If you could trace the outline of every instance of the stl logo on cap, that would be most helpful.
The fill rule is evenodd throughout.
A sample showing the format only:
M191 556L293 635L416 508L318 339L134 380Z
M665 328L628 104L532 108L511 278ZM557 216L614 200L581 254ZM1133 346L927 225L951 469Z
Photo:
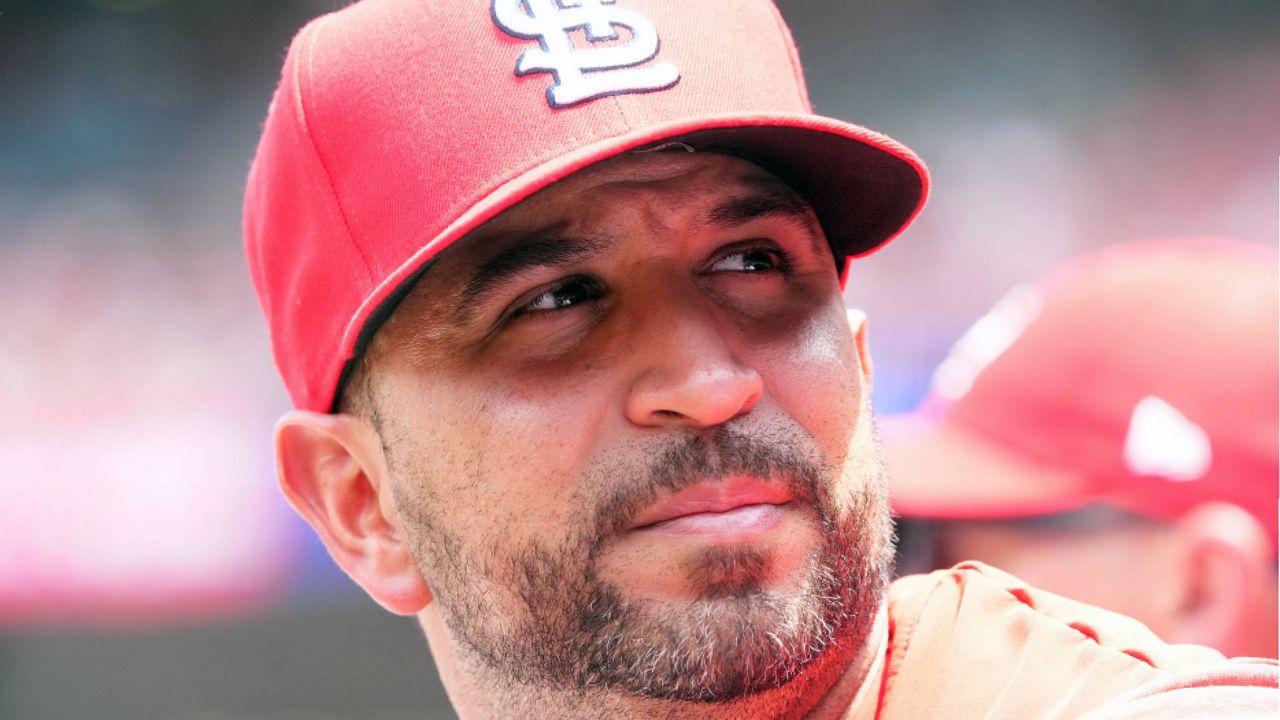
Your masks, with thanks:
M541 48L526 50L518 59L515 69L517 77L541 72L551 73L555 80L546 93L551 108L562 108L603 96L660 90L670 87L679 80L679 69L671 63L661 62L642 68L637 66L654 58L659 48L658 34L652 23L636 12L614 6L615 0L493 0L492 15L495 24L507 34L523 39L537 39ZM570 32L584 28L587 40L596 43L619 40L618 27L625 27L631 35L628 42L600 47L576 47Z

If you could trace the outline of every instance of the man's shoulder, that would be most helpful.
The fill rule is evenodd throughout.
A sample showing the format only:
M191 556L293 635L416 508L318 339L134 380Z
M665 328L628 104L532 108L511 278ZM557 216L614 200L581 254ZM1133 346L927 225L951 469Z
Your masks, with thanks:
M1033 588L1013 576L980 563L970 562L929 574L902 578L891 586L888 597L890 640L879 717L1075 717L1117 704L1163 682L1198 682L1204 698L1233 687L1232 673L1246 663L1228 660L1208 647L1166 644L1140 623L1128 617ZM1266 691L1249 697L1275 705L1276 661L1249 662L1245 684Z
M929 631L950 630L964 637L973 629L980 629L980 638L987 638L988 644L1001 642L1000 638L991 634L998 629L1014 635L1003 640L1025 640L1024 634L1032 631L1052 633L1072 645L1085 649L1096 648L1096 652L1121 654L1153 669L1177 669L1222 661L1224 657L1213 649L1195 645L1167 644L1141 623L1129 617L1038 589L997 568L971 561L925 575L908 576L895 582L889 592L890 619L895 628L909 631L923 619L929 620ZM958 623L977 622L981 628L968 628L941 621L948 615Z

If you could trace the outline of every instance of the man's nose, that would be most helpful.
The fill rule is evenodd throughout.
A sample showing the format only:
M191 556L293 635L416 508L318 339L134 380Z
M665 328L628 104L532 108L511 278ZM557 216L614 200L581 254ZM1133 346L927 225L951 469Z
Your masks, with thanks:
M715 426L750 412L760 400L764 383L756 369L745 362L726 320L711 308L691 298L688 303L674 303L661 311L649 314L636 328L637 336L632 338L637 372L625 400L625 412L629 422L642 427L685 427L698 428Z

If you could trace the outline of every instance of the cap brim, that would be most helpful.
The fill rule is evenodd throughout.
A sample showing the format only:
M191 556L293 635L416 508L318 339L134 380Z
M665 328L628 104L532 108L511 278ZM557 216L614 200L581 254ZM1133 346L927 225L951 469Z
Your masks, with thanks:
M810 116L773 116L767 124L715 127L683 135L679 139L695 148L745 157L780 177L808 201L814 209L837 258L869 254L897 236L923 207L929 179L921 161L909 150L889 138L857 126L830 119Z
M886 418L880 422L880 427L891 503L895 512L902 517L936 519L995 519L1055 514L1083 508L1094 500L1089 491L1087 479L1078 474L1040 465L1006 451L963 429L909 415Z
M928 173L922 161L906 147L888 137L852 124L815 115L779 113L711 116L651 125L587 145L574 152L547 158L482 195L460 217L434 238L424 238L422 248L391 274L367 298L345 328L342 357L349 360L370 334L365 326L371 316L433 257L495 216L555 182L589 166L628 151L667 141L681 141L696 149L731 154L751 160L781 177L813 206L837 258L868 254L896 237L922 208L928 193Z

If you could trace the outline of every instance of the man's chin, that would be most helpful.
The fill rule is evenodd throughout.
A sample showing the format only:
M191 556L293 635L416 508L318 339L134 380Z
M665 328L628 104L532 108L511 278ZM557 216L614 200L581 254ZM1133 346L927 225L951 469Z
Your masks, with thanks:
M835 650L836 641L846 634L844 626L850 618L834 618L815 596L736 589L718 596L689 602L653 601L634 604L631 625L623 643L628 646L622 654L643 659L647 672L614 678L616 685L634 693L655 699L701 702L725 702L785 686L826 653Z
M782 687L831 649L836 642L848 639L855 615L832 588L831 569L824 566L816 550L801 560L799 571L781 576L774 572L776 560L770 553L748 546L707 550L700 554L695 569L683 568L680 592L668 595L646 594L641 598L615 585L611 591L622 609L610 638L598 647L606 650L610 657L593 658L588 666L603 674L595 679L604 685L655 699L707 702L726 701Z

